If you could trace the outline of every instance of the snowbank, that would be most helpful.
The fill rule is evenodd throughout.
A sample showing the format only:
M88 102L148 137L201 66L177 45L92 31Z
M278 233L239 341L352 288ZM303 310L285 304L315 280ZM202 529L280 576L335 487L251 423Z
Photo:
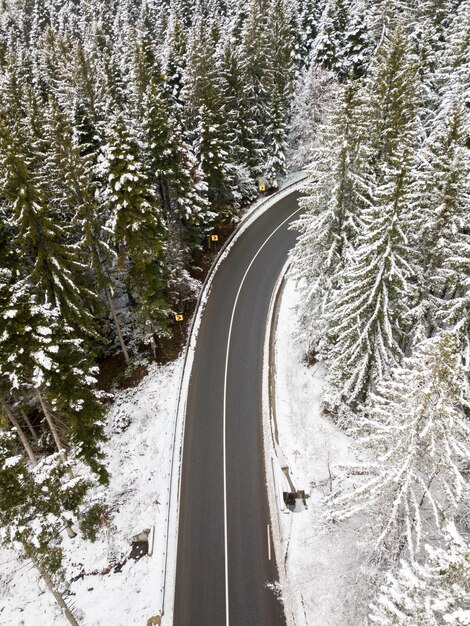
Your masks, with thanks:
M289 623L298 626L359 626L365 622L357 602L362 593L363 564L357 538L361 530L361 520L357 519L334 532L328 531L322 520L322 497L329 493L334 466L354 460L353 441L322 415L320 410L323 376L321 363L308 367L303 359L302 347L294 340L296 325L295 307L300 297L292 280L287 279L281 287L276 333L274 339L274 375L271 381L271 392L275 398L275 411L281 455L286 458L279 461L279 453L274 456L274 464L279 468L287 463L292 482L296 490L304 490L310 496L307 500L307 509L300 512L276 511L278 526L276 548L282 589Z

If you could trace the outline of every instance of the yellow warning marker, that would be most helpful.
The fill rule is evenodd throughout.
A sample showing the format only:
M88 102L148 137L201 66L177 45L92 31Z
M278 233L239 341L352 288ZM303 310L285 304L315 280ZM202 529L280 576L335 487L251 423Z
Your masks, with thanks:
M219 238L218 235L214 234L212 235L211 236L211 241L214 242L218 242Z
M182 322L184 318L182 314L176 314L175 316L175 320L178 322Z
M261 192L265 192L266 190L266 185L264 183L260 183L259 186L259 191Z

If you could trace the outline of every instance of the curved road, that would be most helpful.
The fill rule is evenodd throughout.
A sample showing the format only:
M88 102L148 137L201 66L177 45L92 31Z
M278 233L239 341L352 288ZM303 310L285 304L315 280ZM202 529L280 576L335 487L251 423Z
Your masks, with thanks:
M201 322L188 392L180 502L174 626L285 626L283 608L265 583L279 580L271 539L268 533L269 516L263 450L262 405L262 365L267 313L274 285L297 236L287 228L298 208L299 192L293 192L259 217L235 243L216 273Z

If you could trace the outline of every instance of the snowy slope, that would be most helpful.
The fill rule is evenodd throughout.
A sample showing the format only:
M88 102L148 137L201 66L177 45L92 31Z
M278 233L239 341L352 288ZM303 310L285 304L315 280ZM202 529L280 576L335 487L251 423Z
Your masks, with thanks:
M80 623L89 626L145 624L150 617L159 613L161 602L163 540L166 532L166 515L177 395L182 363L180 358L175 362L166 366L151 365L149 374L137 388L120 392L109 414L107 430L110 437L108 453L111 482L107 497L112 513L108 528L102 532L95 544L83 541L78 537L73 540L65 539L67 578L79 577L71 586L72 595L68 598ZM30 565L17 563L12 552L0 550L0 623L4 626L62 626L68 622L61 616L51 596ZM119 572L104 573L111 563L120 562L130 554L130 541L136 534L155 525L155 541L153 556L147 556L138 561L128 560Z
M328 531L323 521L322 496L329 494L331 475L337 466L355 459L352 440L325 417L321 415L322 367L318 364L309 367L304 363L302 347L295 341L296 321L295 308L300 296L292 280L287 280L283 288L275 338L275 390L277 423L280 449L288 464L292 481L296 489L304 489L310 496L307 500L308 509L300 512L279 512L277 516L280 528L280 542L277 546L278 563L281 569L282 590L287 606L288 620L296 626L361 626L365 621L361 599L367 594L363 555L357 541L363 519L359 517L334 532Z

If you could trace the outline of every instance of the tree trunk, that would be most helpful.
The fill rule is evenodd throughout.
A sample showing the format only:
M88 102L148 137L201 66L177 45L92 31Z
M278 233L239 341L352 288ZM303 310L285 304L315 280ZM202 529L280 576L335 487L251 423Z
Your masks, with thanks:
M152 350L153 356L156 361L157 357L157 348L153 334L150 339L150 345Z
M65 449L62 443L51 414L47 405L39 389L36 387L35 392L40 404L52 434L60 456L62 463L66 461ZM68 521L64 520L66 531L69 537L73 539L77 536L77 533L73 530ZM73 477L72 471L69 471L70 475Z
M33 466L35 468L38 464L38 460L27 439L24 433L11 410L2 397L0 399L0 404L7 415L10 421L14 427L17 431L21 441L23 444ZM68 521L64 519L64 524L69 538L74 538L78 535L71 527Z
M26 552L31 560L33 564L40 574L46 585L54 597L57 603L61 608L64 615L72 626L79 626L79 624L68 607L63 597L55 587L51 578L47 572L42 566L40 562L29 547L23 544Z
M66 458L65 449L63 445L49 409L41 393L39 388L35 388L35 392L40 404L43 412L52 434L57 448L62 459L65 463Z
M27 425L30 432L36 444L37 442L38 444L38 437L34 428L26 413L23 409L20 409L20 412L24 420Z
M127 366L130 362L129 355L123 337L121 328L114 305L111 293L108 285L108 281L111 282L110 278L101 258L99 247L97 242L97 238L94 234L90 224L88 224L89 230L90 247L92 251L92 257L94 261L95 270L97 274L98 282L98 287L103 288L105 292L107 302L110 309L120 344L125 360Z
M12 411L5 401L2 396L0 399L0 404L14 428L15 428L22 443L33 466L36 466L38 463L37 457L33 451L29 442L24 432L18 422Z
M103 288L105 289L106 296L113 319L118 337L125 360L127 366L130 362L129 355L123 337L120 325L111 295L111 294L107 285Z

